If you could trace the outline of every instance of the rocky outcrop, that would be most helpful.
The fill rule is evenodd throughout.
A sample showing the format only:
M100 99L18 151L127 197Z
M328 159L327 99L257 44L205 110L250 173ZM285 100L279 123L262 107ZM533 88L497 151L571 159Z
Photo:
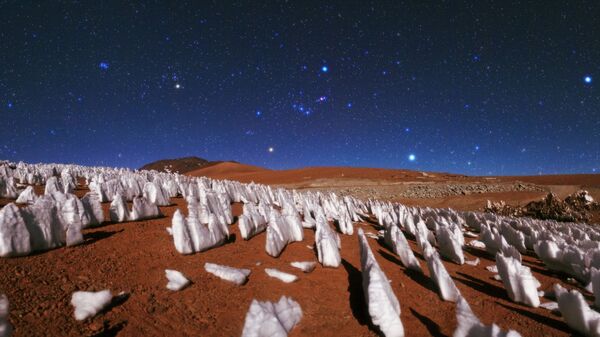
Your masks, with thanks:
M564 222L588 222L592 219L593 212L600 212L600 204L594 201L587 190L581 190L568 196L563 201L553 193L548 193L541 201L533 201L522 207L507 205L504 201L496 202L488 201L483 211L505 216L523 217L527 217L544 220L554 220Z

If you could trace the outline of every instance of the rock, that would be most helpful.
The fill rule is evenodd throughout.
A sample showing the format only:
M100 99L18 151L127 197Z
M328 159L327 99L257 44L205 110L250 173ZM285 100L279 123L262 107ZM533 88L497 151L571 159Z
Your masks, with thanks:
M600 211L600 204L596 203L586 190L580 190L568 196L562 201L553 193L548 193L541 201L533 201L522 207L516 207L507 205L502 201L496 203L489 201L483 211L506 216L529 217L536 219L549 220L553 220L565 222L590 222L593 211Z

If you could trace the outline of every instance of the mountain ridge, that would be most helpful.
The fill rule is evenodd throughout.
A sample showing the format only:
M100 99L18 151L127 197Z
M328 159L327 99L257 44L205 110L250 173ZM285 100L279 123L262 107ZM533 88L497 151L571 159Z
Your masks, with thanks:
M168 159L162 159L143 165L139 170L154 170L159 171L166 172L167 170L171 172L178 172L182 174L196 170L202 168L210 167L211 166L226 162L238 163L234 161L210 161L206 159L200 157L194 156L187 156L189 157L184 157Z

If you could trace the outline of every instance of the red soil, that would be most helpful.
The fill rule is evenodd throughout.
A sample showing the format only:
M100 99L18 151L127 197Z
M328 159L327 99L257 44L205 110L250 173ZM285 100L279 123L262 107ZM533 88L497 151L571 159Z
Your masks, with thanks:
M405 170L370 168L348 167L310 167L297 169L281 170L270 170L254 166L235 163L221 163L208 168L204 168L187 173L188 175L197 176L207 176L213 178L227 179L245 182L249 182L253 181L257 183L268 184L282 184L297 183L319 179L361 179L395 181L420 181L424 176L421 172ZM444 180L450 177L459 179L465 176L454 175L443 173L435 173L435 177L429 177L426 181L437 181Z
M362 291L358 237L341 235L343 265L336 269L318 267L311 274L304 274L288 265L293 261L317 260L315 251L306 247L314 245L314 230L305 230L305 240L288 246L279 258L269 257L265 252L265 233L261 234L248 241L242 240L236 224L229 227L233 237L227 245L185 257L176 252L172 239L165 230L176 208L186 211L185 200L173 198L174 206L161 208L166 217L154 220L117 224L105 223L102 227L85 230L85 244L75 247L58 249L19 258L0 259L0 293L5 293L11 302L10 321L15 327L14 336L71 336L94 335L145 336L240 336L245 316L252 299L276 301L283 295L290 296L301 305L304 315L298 326L292 330L291 336L377 336L376 329L371 326ZM482 251L466 248L465 259L481 258L481 264L476 267L443 262L460 291L483 322L487 324L496 323L503 329L515 329L525 336L569 336L572 332L560 318L541 308L534 309L513 303L509 300L503 287L484 267L494 264L494 259ZM424 275L411 272L401 266L397 257L374 239L368 241L378 262L389 279L402 308L401 318L408 336L451 336L456 326L454 304L440 300L421 254L416 254L424 270ZM224 163L194 171L190 174L274 184L305 182L314 179L367 179L391 181L464 181L485 179L443 174L428 177L414 171L353 168L312 168L278 171L233 163ZM72 292L79 290L96 291L109 288L115 294L123 290L130 295L94 318L81 322L75 321L70 303ZM495 193L427 200L403 200L404 203L463 209L477 209L488 198L498 200L512 197L525 202L537 199L542 196L531 192ZM234 286L207 273L202 269L205 261L253 270L248 283L242 286ZM548 290L556 281L566 285L566 277L549 272L537 258L524 255L524 264L529 266L542 284L541 290ZM543 178L502 177L498 180L512 179L557 185L562 183L600 186L597 175ZM181 271L194 283L178 293L167 290L164 272L166 268ZM268 277L264 271L268 266L298 275L301 279L289 285ZM371 223L355 224L369 232L377 232ZM234 214L239 216L242 206L234 204ZM409 239L414 251L418 251L414 241ZM43 188L38 187L35 192L42 193ZM80 198L86 190L78 190ZM9 201L2 198L0 205Z
M269 257L264 251L265 233L261 234L248 241L242 240L236 225L229 226L233 236L228 245L185 257L176 252L171 238L165 230L175 209L185 209L185 200L173 198L174 206L161 208L166 217L155 220L106 225L85 231L85 243L80 246L53 250L26 257L2 259L0 265L0 293L6 293L11 303L10 321L15 327L14 336L79 336L83 335L156 336L174 335L183 336L240 336L245 316L252 299L276 301L282 295L290 296L301 304L304 316L299 324L292 332L291 336L376 336L375 329L370 325L361 285L360 261L357 237L342 235L342 250L343 266L336 269L318 267L311 274L304 274L288 265L293 261L316 260L315 250L305 247L314 245L314 231L305 229L305 240L288 246L279 258ZM568 336L571 332L560 318L541 308L535 309L512 303L507 297L501 283L492 279L493 274L484 270L495 261L481 251L466 249L466 259L481 257L482 263L475 267L443 262L476 314L487 324L495 322L505 329L514 328L524 336ZM401 318L409 336L451 335L456 325L454 304L440 300L421 255L416 254L425 271L424 275L411 272L401 266L397 257L375 240L369 239L371 249L389 279L402 308ZM78 290L98 291L109 288L114 294L124 290L130 296L94 318L81 322L75 321L70 301L72 292ZM236 287L207 273L202 269L205 261L252 269L248 284ZM541 289L548 290L554 282L564 283L565 279L547 271L537 259L526 255L523 259L543 285ZM194 284L179 292L171 292L165 288L167 282L163 272L167 268L182 271ZM301 279L289 285L268 277L264 272L264 267L273 267L298 275ZM357 224L367 232L377 232L370 223ZM241 205L234 205L234 215L240 214ZM414 241L410 240L411 247L417 251Z
M188 172L187 175L194 176L204 176L216 179L223 179L236 180L246 182L244 179L239 179L248 176L266 174L273 171L261 167L231 162L224 162L213 165Z

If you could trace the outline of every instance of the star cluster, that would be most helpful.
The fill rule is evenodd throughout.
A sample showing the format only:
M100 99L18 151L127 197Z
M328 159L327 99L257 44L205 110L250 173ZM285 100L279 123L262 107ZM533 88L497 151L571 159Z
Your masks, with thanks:
M372 1L295 2L277 1L154 2L131 3L123 1L82 2L74 1L47 2L11 1L0 4L0 118L0 159L138 167L152 160L194 155L214 160L232 160L275 168L323 165L374 166L483 175L594 172L600 171L600 97L595 80L600 71L600 2L533 3L440 1L432 2Z

